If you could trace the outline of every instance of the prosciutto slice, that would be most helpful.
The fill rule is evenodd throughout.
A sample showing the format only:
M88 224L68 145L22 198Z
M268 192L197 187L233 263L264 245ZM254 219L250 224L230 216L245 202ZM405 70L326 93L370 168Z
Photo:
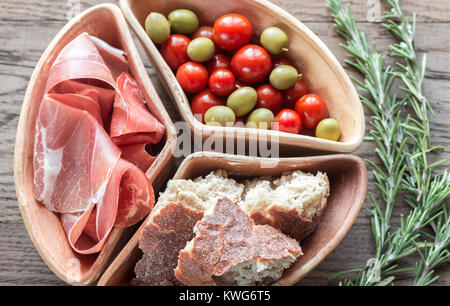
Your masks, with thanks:
M46 92L48 92L58 84L66 80L81 79L98 79L108 84L114 88L116 87L114 78L111 71L105 63L96 46L87 33L82 33L62 49L52 66L50 70L46 86Z
M72 94L77 94L81 96L89 97L98 104L101 112L102 121L104 127L109 127L112 109L116 94L116 90L109 88L105 88L98 86L81 82L84 80L80 79L76 81L74 80L68 80L61 82L51 89L51 93Z
M107 238L113 227L127 227L136 223L145 217L152 207L154 200L154 196L152 186L144 173L135 166L121 158L113 170L112 176L107 186L105 195L97 206L91 205L84 213L72 214L62 214L61 219L64 229L68 234L69 242L73 249L82 254L89 254L99 252Z
M117 80L117 84L120 95L117 95L114 104L113 112L111 121L110 134L114 142L120 146L141 143L150 143L154 144L160 141L165 132L165 126L158 121L147 109L141 92L138 86L129 73L122 73Z
M151 166L155 159L155 157L151 155L151 152L147 152L147 147L149 146L143 143L130 145L119 147L122 151L122 158L126 159L135 165L143 171L146 171Z
M97 119L88 112L64 104L48 95L46 95L41 103L35 129L34 167L35 173L34 177L35 199L42 201L49 210L60 213L73 213L87 210L92 203L98 203L103 196L112 171L120 157L120 149L112 143L108 135L99 123Z
M150 212L154 202L154 194L151 183L143 171L147 170L154 158L145 150L146 146L159 142L165 131L165 126L149 113L136 83L128 72L128 63L124 52L95 37L82 33L63 48L50 70L44 97L40 105L35 127L33 164L34 168L34 196L48 209L59 214L70 244L74 250L82 254L96 253L101 250L113 227L128 227L138 222ZM117 137L119 144L126 144L120 149L117 143Z

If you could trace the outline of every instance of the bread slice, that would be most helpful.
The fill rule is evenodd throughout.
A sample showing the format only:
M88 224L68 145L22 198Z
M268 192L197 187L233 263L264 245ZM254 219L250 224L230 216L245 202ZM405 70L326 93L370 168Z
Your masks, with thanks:
M293 263L302 253L298 242L267 225L255 225L252 219L241 209L226 197L218 200L216 204L205 212L204 216L194 227L195 236L179 254L178 265L175 270L175 277L185 285L252 285L267 284L281 277L283 271Z
M209 207L214 206L218 199L225 197L227 197L234 202L238 202L242 197L244 190L244 185L236 182L234 179L228 178L228 173L224 170L216 170L203 177L199 177L193 180L177 179L169 181L166 190L160 194L157 205L162 207L168 203L181 203L186 207L199 211L206 211Z
M142 257L135 266L135 272L136 278L131 281L131 285L150 286L163 286L182 285L175 278L173 271L177 264L179 251L187 244L185 243L194 237L193 228L196 223L202 218L203 213L183 206L181 203L168 203L161 208L158 213L153 215L151 222L145 227L139 242L139 246L143 253Z
M240 200L244 189L244 185L238 184L235 180L227 178L227 173L221 169L204 177L193 180L169 180L166 190L160 194L158 201L150 215L150 221L144 230L139 242L139 248L143 251L143 255L135 267L135 278L131 281L131 285L161 286L180 285L172 272L177 265L179 251L185 247L186 243L194 237L193 229L196 222L202 218L204 211L215 204L219 198L227 196L236 202Z
M244 211L248 213L257 224L266 224L275 227L285 234L298 240L302 240L313 231L325 209L329 192L329 182L326 173L319 172L315 175L297 170L285 173L279 178L275 179L267 176L265 179L257 178L250 180L244 181L245 188L244 197L238 204Z

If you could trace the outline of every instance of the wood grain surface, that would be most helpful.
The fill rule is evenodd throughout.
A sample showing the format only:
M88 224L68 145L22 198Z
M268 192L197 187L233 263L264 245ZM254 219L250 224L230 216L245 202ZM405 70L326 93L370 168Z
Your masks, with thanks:
M17 205L12 168L16 128L25 91L34 67L48 43L67 21L68 12L76 1L68 0L42 0L38 2L30 0L1 0L0 6L0 165L0 285L65 285L47 267L36 251L26 231ZM417 13L416 46L420 53L428 53L427 75L424 86L424 91L436 110L436 115L431 124L433 143L446 148L435 157L450 160L450 17L450 0L431 0L425 1L401 0L406 14ZM369 214L366 209L370 207L370 202L366 199L363 209L351 230L338 247L313 271L298 285L337 285L337 280L327 279L333 274L340 271L364 266L367 260L373 256L374 248L371 234ZM343 41L336 34L326 6L326 0L273 0L273 2L297 17L322 39L342 64L345 59L345 51L338 46ZM361 30L366 32L369 42L376 43L378 51L388 54L388 45L393 42L391 35L378 23L368 21L367 16L369 8L367 0L352 0L352 10ZM137 45L152 80L173 121L181 120L175 107L166 94L161 83L155 74L136 39ZM355 154L364 158L375 160L373 143L365 142ZM441 278L434 284L441 285L450 285L450 265L446 264L437 271ZM392 215L394 229L398 226L401 215L409 212L400 200ZM404 273L397 278L396 285L408 285L412 283L411 273ZM84 0L79 2L81 11L102 1ZM418 257L413 257L401 262L403 266L414 267ZM371 175L369 173L369 191L376 192ZM366 131L370 129L368 112L366 110ZM354 71L343 64L349 74L357 76ZM448 160L443 167L449 167L450 163ZM381 9L386 7L381 0Z

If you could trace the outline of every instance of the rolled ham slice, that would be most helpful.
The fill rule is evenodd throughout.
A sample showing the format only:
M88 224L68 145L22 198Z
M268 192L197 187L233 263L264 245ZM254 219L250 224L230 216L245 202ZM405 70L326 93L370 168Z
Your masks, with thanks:
M112 109L116 94L116 90L109 88L105 88L87 83L83 83L83 79L76 80L67 80L59 83L53 87L50 93L71 94L76 94L90 98L98 104L100 108L103 125L105 127L109 127L110 122L111 118Z
M144 98L137 84L129 73L122 73L117 80L117 85L120 95L117 95L114 103L110 129L110 135L115 143L121 146L142 143L149 143L154 144L160 142L165 132L165 126L161 123L150 113L146 107Z
M108 84L113 88L116 88L116 83L110 69L105 63L96 46L87 33L82 33L64 47L50 69L45 91L48 92L58 84L64 81L78 79L95 79L100 80Z
M154 200L154 195L152 186L142 171L132 164L122 159L120 159L115 168L106 189L105 195L101 202L94 207L92 204L83 214L61 214L61 219L64 229L68 235L70 246L80 254L89 254L99 252L106 240L113 227L127 227L136 223L145 217L150 211L153 206Z
M144 143L140 143L138 144L129 145L125 146L121 146L120 148L122 152L122 158L126 159L135 165L143 171L147 171L154 161L155 157L150 154L147 150L148 145Z
M92 203L97 203L103 198L107 184L114 168L120 157L120 150L111 140L96 118L87 111L72 107L54 99L55 96L46 95L41 103L35 129L34 166L34 194L36 199L42 201L49 210L60 213L75 213L87 210Z
M74 250L82 254L96 253L101 250L113 227L128 227L143 219L152 209L154 201L154 194L151 183L142 170L153 162L153 157L149 153L143 154L146 144L159 142L166 129L146 108L137 84L128 73L128 63L124 52L111 46L99 39L84 33L72 41L61 51L50 70L45 94L40 106L35 126L33 163L34 167L34 196L50 210L59 214L70 244ZM118 142L126 145L123 149L128 160L121 158L122 152L109 133L110 127L122 132L117 134ZM121 114L121 106L125 111Z
M120 49L114 47L108 44L104 41L94 36L90 35L90 39L95 45L105 63L110 70L115 81L123 71L127 71L129 65L124 51Z

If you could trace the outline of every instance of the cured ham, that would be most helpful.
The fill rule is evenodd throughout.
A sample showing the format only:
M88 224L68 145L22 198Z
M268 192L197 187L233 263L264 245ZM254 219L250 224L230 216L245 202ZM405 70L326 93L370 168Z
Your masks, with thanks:
M137 84L128 72L128 64L125 52L111 46L98 38L83 33L70 42L60 53L50 69L45 94L40 106L35 126L33 163L34 167L34 196L48 209L59 214L70 244L75 251L82 254L93 254L101 250L113 227L128 227L142 220L152 209L154 202L154 193L151 183L144 173L150 166L155 158L148 153L151 149L151 145L160 142L165 132L165 127L146 108L144 99Z
M87 83L83 83L81 78L80 80L68 80L61 82L52 88L51 92L55 93L66 94L77 94L81 96L88 97L95 101L99 106L100 108L103 125L109 132L109 126L111 118L111 114L114 101L116 94L116 90L109 88L105 88Z
M120 159L114 169L111 177L106 188L104 196L97 205L90 205L83 213L73 214L61 214L61 220L66 233L68 233L69 242L73 249L82 254L89 254L99 252L113 227L128 227L138 222L146 216L154 203L154 196L152 186L145 174L132 164L122 159Z
M74 213L84 211L93 203L97 203L104 195L106 186L112 174L112 170L120 158L120 149L111 142L110 138L95 118L90 113L64 104L46 95L41 104L35 130L34 171L35 199L42 201L49 210L60 213Z
M137 144L130 145L124 146L119 147L122 151L122 158L127 160L134 164L139 168L144 171L149 168L155 159L147 149L148 145L141 143Z
M110 132L113 141L119 145L129 145L143 142L143 141L154 144L159 142L164 134L165 130L164 126L150 114L146 108L142 94L138 86L129 73L122 73L117 80L117 84L120 95L117 95L114 104Z

